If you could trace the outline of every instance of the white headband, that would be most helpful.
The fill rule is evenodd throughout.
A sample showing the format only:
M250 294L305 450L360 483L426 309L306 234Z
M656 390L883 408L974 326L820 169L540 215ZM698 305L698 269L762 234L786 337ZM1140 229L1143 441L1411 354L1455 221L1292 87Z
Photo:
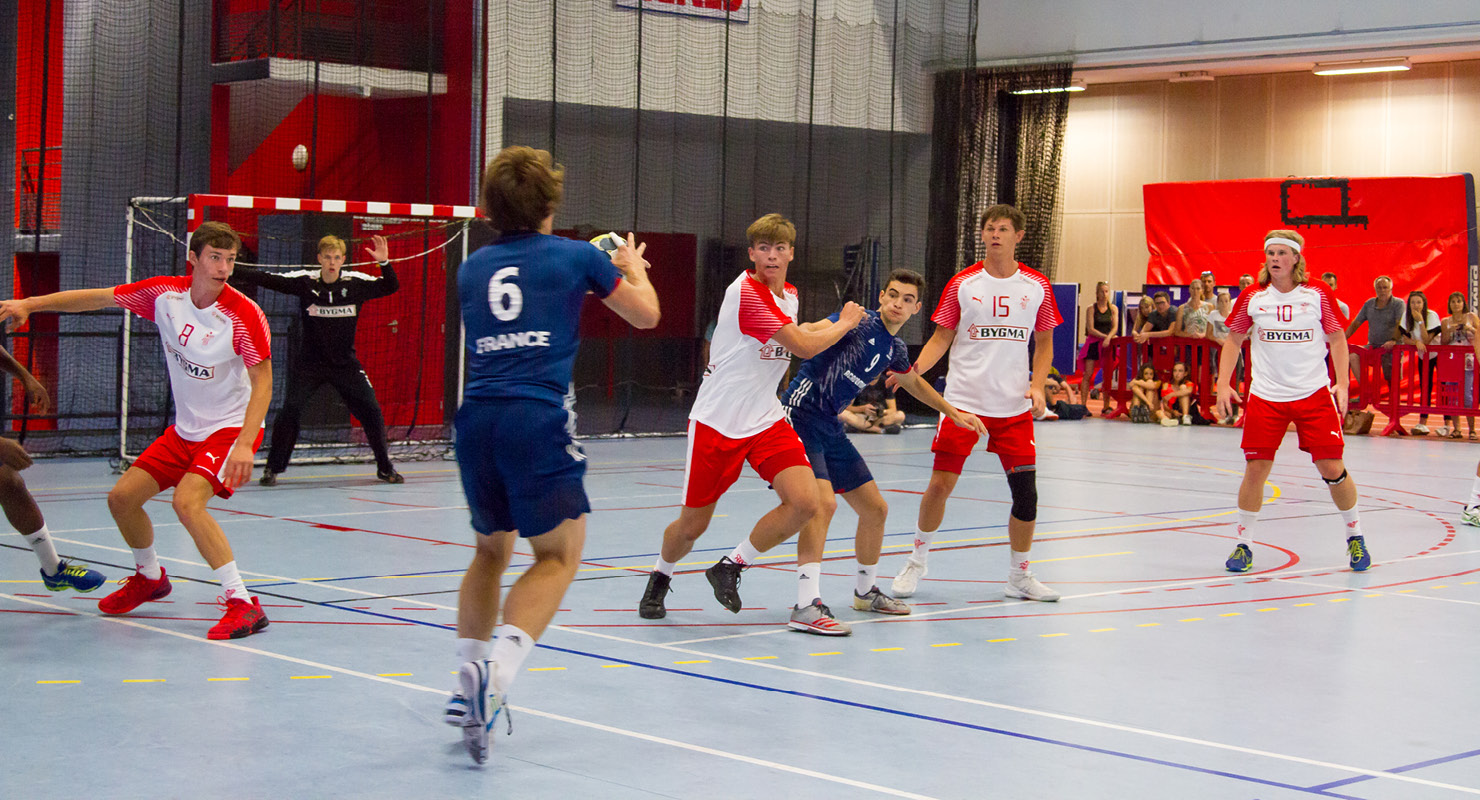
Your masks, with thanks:
M1301 250L1301 245L1295 241L1287 238L1279 237L1272 237L1265 240L1266 249L1270 244L1281 244L1289 247L1298 255Z

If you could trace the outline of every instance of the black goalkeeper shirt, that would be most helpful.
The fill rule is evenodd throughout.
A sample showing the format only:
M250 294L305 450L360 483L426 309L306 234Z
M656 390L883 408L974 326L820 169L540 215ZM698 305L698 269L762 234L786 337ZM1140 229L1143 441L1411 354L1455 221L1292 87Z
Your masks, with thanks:
M274 274L244 266L237 266L231 280L249 286L258 286L298 297L300 304L300 321L303 331L298 351L303 364L310 367L329 368L360 368L355 353L356 328L361 305L366 301L390 295L398 290L399 282L389 262L380 264L382 276L378 278L356 271L342 270L334 283L322 282L319 269L306 269Z

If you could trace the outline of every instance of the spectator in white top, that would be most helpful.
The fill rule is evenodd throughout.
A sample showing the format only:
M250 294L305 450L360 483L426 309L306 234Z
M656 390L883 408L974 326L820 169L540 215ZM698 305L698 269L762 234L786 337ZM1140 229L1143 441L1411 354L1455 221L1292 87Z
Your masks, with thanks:
M1178 309L1177 318L1172 329L1174 336L1193 338L1206 338L1209 328L1208 312L1212 310L1211 304L1205 299L1203 282L1199 280L1189 283L1189 301Z
M1442 319L1441 343L1447 345L1473 346L1480 327L1480 318L1470 311L1464 292L1451 292L1447 302L1449 315ZM1472 354L1466 354L1462 393L1463 405L1474 409L1474 359ZM1453 423L1448 433L1450 438L1461 438L1457 421L1445 416L1446 423ZM1466 416L1471 441L1479 441L1474 428L1474 415Z
M1402 343L1416 346L1421 357L1425 357L1426 389L1424 393L1424 404L1432 404L1433 379L1438 353L1428 350L1428 345L1437 343L1442 329L1441 321L1437 313L1429 309L1426 296L1422 291L1412 291L1408 296L1405 309L1400 321L1398 335ZM1417 435L1427 435L1429 431L1427 424L1428 414L1421 414L1418 423L1410 431Z

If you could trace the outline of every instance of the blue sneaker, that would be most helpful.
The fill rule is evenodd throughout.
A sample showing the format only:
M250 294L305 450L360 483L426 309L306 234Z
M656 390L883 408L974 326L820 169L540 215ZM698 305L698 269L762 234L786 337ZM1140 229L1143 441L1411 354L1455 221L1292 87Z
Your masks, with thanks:
M506 712L504 695L495 690L493 676L497 666L490 659L466 662L459 671L460 694L468 700L468 712L462 723L463 738L465 747L475 763L481 764L487 762L490 746L488 734L493 728L500 713L505 713L509 733L512 733L512 723Z
M1238 573L1248 572L1252 567L1252 550L1245 544L1239 543L1225 563L1226 571Z
M1350 560L1350 568L1354 571L1366 571L1371 565L1371 556L1365 545L1364 537L1359 535L1347 538L1347 550Z
M57 592L69 589L84 593L90 592L101 586L106 580L102 573L65 560L61 560L56 574L49 576L42 570L41 575L45 586L49 591Z

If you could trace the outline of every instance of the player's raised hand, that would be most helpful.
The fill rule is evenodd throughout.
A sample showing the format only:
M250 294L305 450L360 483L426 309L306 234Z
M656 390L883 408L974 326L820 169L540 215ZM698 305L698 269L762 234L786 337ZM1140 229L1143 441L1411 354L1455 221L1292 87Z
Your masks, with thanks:
M845 325L850 329L855 327L862 321L864 314L864 309L855 302L848 301L840 312L839 322Z
M20 444L10 439L0 438L0 463L17 470L23 470L32 465L32 459Z
M366 250L372 259L378 263L389 261L389 251L387 238L381 235L372 235L372 246L367 246Z
M640 271L644 276L651 265L643 257L646 247L646 243L636 243L634 232L629 232L624 242L616 248L612 256L612 262L626 278L631 279L635 271Z
M0 322L9 322L10 329L14 330L24 325L28 321L30 310L24 299L12 299L0 301Z

